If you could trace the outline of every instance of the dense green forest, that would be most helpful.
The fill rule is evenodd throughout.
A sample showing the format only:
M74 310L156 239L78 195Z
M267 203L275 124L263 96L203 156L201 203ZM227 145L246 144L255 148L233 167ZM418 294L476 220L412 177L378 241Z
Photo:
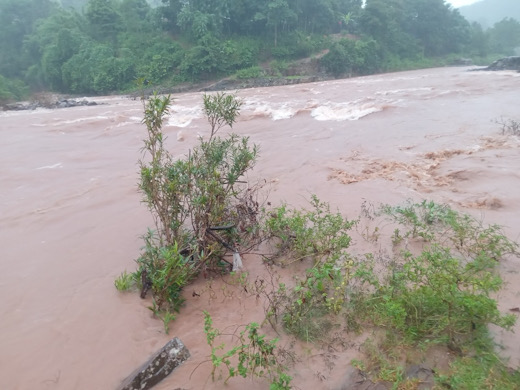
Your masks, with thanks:
M443 0L367 0L363 6L363 0L166 0L151 2L144 0L0 0L0 101L20 99L30 91L50 91L79 94L102 94L131 90L135 85L135 80L141 78L151 85L173 85L213 79L234 74L244 78L258 76L267 68L279 75L291 61L330 49L319 61L322 69L333 75L366 74L428 64L428 60L452 55L485 57L493 53L508 55L518 46L520 24L510 18L485 31L477 23L471 24Z

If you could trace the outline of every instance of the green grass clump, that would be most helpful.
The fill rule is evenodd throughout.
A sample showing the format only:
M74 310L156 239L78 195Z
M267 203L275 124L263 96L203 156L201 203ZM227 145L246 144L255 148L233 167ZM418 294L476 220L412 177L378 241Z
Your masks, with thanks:
M450 371L437 377L438 389L478 390L483 389L512 390L516 390L520 388L520 372L517 370L512 370L506 367L503 362L494 355L491 351L492 348L488 348L488 352L482 355L476 356L467 356L458 358L453 361L450 366Z
M119 291L128 291L134 288L136 284L136 282L134 274L130 274L125 271L120 274L120 275L114 282L115 287Z

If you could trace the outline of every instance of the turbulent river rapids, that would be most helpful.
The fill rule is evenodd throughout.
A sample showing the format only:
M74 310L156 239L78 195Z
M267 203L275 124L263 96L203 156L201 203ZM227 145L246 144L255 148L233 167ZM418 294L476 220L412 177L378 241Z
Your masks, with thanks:
M263 319L264 311L256 299L223 293L226 284L202 278L186 289L186 303L166 336L162 322L152 317L149 300L140 300L137 294L119 292L114 288L114 280L123 270L134 271L142 242L140 237L153 222L137 190L138 162L146 129L141 123L143 107L139 100L114 96L93 98L99 105L50 110L42 109L23 112L0 112L0 390L77 389L115 389L124 378L173 336L180 337L193 357L156 388L161 389L223 389L223 383L210 381L209 349L203 331L203 310L209 309L219 329ZM520 120L520 73L472 71L467 68L440 68L279 87L238 90L237 95L245 101L233 132L247 136L260 148L259 160L248 180L267 180L271 202L302 206L315 194L348 217L356 218L363 202L401 204L408 199L442 202L490 224L501 224L510 239L520 240L520 138L501 134L500 118ZM209 129L201 111L202 93L176 94L164 131L168 136L168 148L176 158L184 156L200 136L209 136ZM310 344L292 370L293 383L302 389L339 389L348 363L355 356L356 348L329 351L329 357L314 351ZM500 271L506 284L496 297L503 312L520 306L520 259L513 256L500 262ZM491 329L511 367L520 367L520 322L512 332ZM265 389L266 383L241 380L227 384L227 389ZM244 257L244 267L252 274L262 267L257 259ZM213 299L206 292L211 289L221 295Z

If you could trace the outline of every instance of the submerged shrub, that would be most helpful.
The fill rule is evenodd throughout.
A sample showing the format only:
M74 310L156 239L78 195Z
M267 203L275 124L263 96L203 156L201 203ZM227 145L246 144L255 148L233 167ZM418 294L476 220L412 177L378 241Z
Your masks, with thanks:
M336 260L343 254L345 249L349 247L351 239L348 232L354 225L356 221L348 221L339 213L330 213L330 206L313 195L311 202L312 210L289 210L285 204L272 211L266 222L266 230L270 236L279 240L280 253L288 252L293 261L307 257L312 257L317 262L328 259Z
M394 327L410 340L417 341L427 339L461 345L470 337L484 331L490 322L510 330L516 319L511 315L502 315L491 295L502 287L502 281L496 269L497 261L507 254L516 252L517 244L507 239L498 226L484 226L469 215L459 213L444 205L425 201L421 203L395 207L384 206L381 213L399 224L400 229L396 229L401 239L420 239L424 243L418 254L406 249L388 265L388 271L382 276L376 275L372 266L365 267L365 273L358 275L373 288L363 299L370 303L370 309L361 309L371 313L371 318L377 325Z
M229 272L231 264L222 257L231 250L236 258L238 254L239 245L247 243L255 237L258 209L255 199L255 188L248 187L242 176L254 167L258 147L249 145L249 139L232 134L222 138L216 134L224 126L232 127L239 113L241 101L231 94L204 95L204 111L211 129L209 140L200 139L198 145L190 151L186 158L174 159L164 146L165 137L161 126L169 113L170 97L152 96L145 105L143 122L146 126L147 134L143 149L147 157L139 161L140 171L139 190L155 221L155 230L149 230L143 237L145 244L138 260L139 269L136 273L141 285L141 297L145 296L149 289L152 293L154 302L151 308L156 314L176 312L183 302L181 291L200 271ZM161 318L173 318L169 315Z
M238 376L247 377L263 377L269 379L271 383L270 389L277 390L286 390L291 389L290 383L292 379L286 372L286 368L281 362L277 349L277 345L278 339L267 340L265 335L261 334L259 331L260 326L254 322L247 325L244 328L236 337L237 341L231 349L224 351L226 344L215 345L218 338L222 335L221 331L213 327L213 322L209 312L204 311L204 331L206 335L208 345L211 347L211 360L213 367L211 375L213 380L220 379L222 373L218 371L221 366L225 366L227 370L227 375L224 382L226 385L230 378ZM214 376L218 373L218 379Z

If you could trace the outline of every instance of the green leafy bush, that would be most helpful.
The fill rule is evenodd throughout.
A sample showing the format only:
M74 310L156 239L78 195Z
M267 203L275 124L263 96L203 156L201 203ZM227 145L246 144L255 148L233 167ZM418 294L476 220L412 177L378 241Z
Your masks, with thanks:
M494 353L494 344L489 337L488 324L494 324L505 329L511 329L517 319L514 315L501 313L493 296L502 286L502 280L496 268L499 261L507 254L517 254L517 244L507 239L497 225L486 226L468 215L459 213L446 206L427 201L395 207L383 206L382 215L398 223L399 228L395 230L392 239L395 245L409 245L414 250L406 249L382 266L376 263L373 254L367 255L365 261L358 262L351 276L356 288L347 292L348 310L357 321L365 321L386 330L387 338L383 341L387 346L375 346L386 352L377 353L378 359L366 349L368 362L365 366L373 366L376 377L381 378L384 367L390 367L391 371L399 367L387 360L399 360L389 354L405 345L413 347L419 345L427 351L430 345L442 345L459 354L460 358L454 360L449 371L437 376L437 381L448 388L500 388L509 389L518 376L517 372L508 371ZM404 383L405 379L401 376L390 380L396 385ZM382 359L388 363L383 364L376 361ZM395 240L396 234L401 239Z
M157 310L163 310L169 312L177 312L180 308L184 301L182 294L182 288L190 282L197 273L196 263L192 257L184 255L180 252L177 241L170 245L162 245L157 239L153 231L149 231L143 238L145 245L141 254L137 261L139 268L138 273L141 277L142 289L142 293L146 293L147 289L151 289L154 297L154 308Z
M216 340L223 335L218 329L214 328L212 319L208 312L204 312L204 331L206 335L208 345L211 347L211 361L213 365L212 374L212 379L215 380L215 374L223 364L227 370L224 384L231 378L237 376L247 377L247 376L268 378L271 382L270 388L273 390L287 390L291 388L290 383L292 378L285 373L285 368L282 364L276 350L277 339L268 340L265 336L259 333L259 325L256 323L250 323L238 334L236 346L224 352L225 344L215 345ZM218 378L221 379L221 372Z
M247 79L258 78L264 76L264 72L262 68L258 66L254 66L245 69L241 69L236 72L235 74L237 79Z
M177 69L181 62L185 54L184 50L178 43L165 39L153 41L151 45L149 44L145 47L143 52L136 61L136 74L145 79L154 86L164 80L172 78L178 71Z
M280 284L277 290L267 294L268 307L266 311L268 321L275 327L280 318L286 330L304 340L311 341L323 336L330 327L330 322L326 315L330 313L337 314L343 309L346 289L349 281L352 263L345 251L350 245L349 231L355 223L346 219L339 213L334 214L330 213L330 206L313 196L311 201L312 209L307 211L303 210L290 210L284 205L272 211L266 221L266 230L269 236L277 241L278 251L275 257L286 257L289 263L307 258L311 258L315 264L305 272L303 279L297 279L294 288L287 288L285 284Z
M366 302L370 302L372 318L378 325L391 326L413 341L429 339L438 342L445 342L454 346L466 342L468 338L484 330L487 324L492 323L508 329L514 324L515 317L511 315L502 315L497 308L497 303L490 295L501 288L502 280L496 270L497 261L506 254L516 252L517 245L506 238L497 226L486 227L468 215L460 214L444 205L423 201L422 203L396 207L383 206L383 212L404 227L404 238L420 238L425 245L419 254L404 250L401 259L397 258L393 261L385 277L376 277L368 264L363 269L363 273L356 274L373 287Z
M283 60L274 60L269 63L270 73L274 76L280 77L286 73L289 67L289 65L287 61Z
M455 250L466 259L473 259L481 255L497 261L505 255L518 253L518 244L509 240L498 225L484 226L481 222L466 214L461 214L444 205L440 205L431 201L424 201L420 203L394 207L383 205L382 212L404 227L404 236L414 238L420 237L426 242L433 242L440 243Z
M120 57L116 56L112 48L106 44L85 44L78 53L74 55L64 63L61 69L63 84L65 89L77 93L89 93L102 94L126 88L135 76L135 70L132 58L128 57Z
M143 150L148 156L139 162L141 176L139 188L156 224L154 231L150 230L143 237L145 243L142 254L137 261L139 266L137 273L141 279L142 297L151 289L154 300L151 310L165 320L165 327L172 318L171 313L178 310L183 302L181 293L183 288L198 272L228 272L231 264L223 259L225 252L232 251L236 256L239 245L255 239L258 209L253 188L247 187L242 179L245 173L253 167L257 154L256 146L250 147L248 138L232 134L222 139L216 134L222 127L234 125L242 103L233 95L217 94L203 96L203 108L212 132L208 140L200 139L199 144L189 152L187 158L175 160L165 148L162 124L169 113L170 97L152 96L145 105L143 122L146 126L147 132Z
M4 77L0 74L0 105L8 103L13 101L17 101L21 100L27 96L29 91L28 87L20 80L11 80Z
M377 290L370 299L376 324L392 327L402 332L413 341L429 339L435 341L446 342L453 346L467 342L467 336L484 329L487 324L492 323L508 329L515 323L514 315L503 315L499 312L496 301L490 297L491 293L499 290L502 284L501 278L494 272L495 264L491 258L482 255L469 262L462 261L451 253L449 249L435 245L416 256L405 252L404 264L394 267L386 283L376 284Z
M114 282L114 284L117 290L122 291L126 291L130 290L135 286L136 282L134 274L130 274L125 271L120 274L120 275Z
M328 53L320 59L320 63L326 71L337 77L347 74L369 74L381 69L382 63L379 46L375 40L357 41L350 39L342 39L332 44Z
M332 214L328 204L320 201L314 194L311 201L312 210L289 210L285 204L272 211L266 221L266 231L274 238L279 240L278 246L281 253L290 252L292 262L310 256L317 262L328 259L337 260L350 244L351 239L347 232L356 224L344 218L340 213Z
M277 303L278 307L271 306L268 314L276 314L281 311L283 327L290 333L307 342L322 339L332 327L331 316L339 314L344 309L346 293L350 279L350 271L353 263L349 261L337 262L330 259L327 261L318 263L313 267L308 269L304 278L298 279L292 290L286 292L284 299Z

